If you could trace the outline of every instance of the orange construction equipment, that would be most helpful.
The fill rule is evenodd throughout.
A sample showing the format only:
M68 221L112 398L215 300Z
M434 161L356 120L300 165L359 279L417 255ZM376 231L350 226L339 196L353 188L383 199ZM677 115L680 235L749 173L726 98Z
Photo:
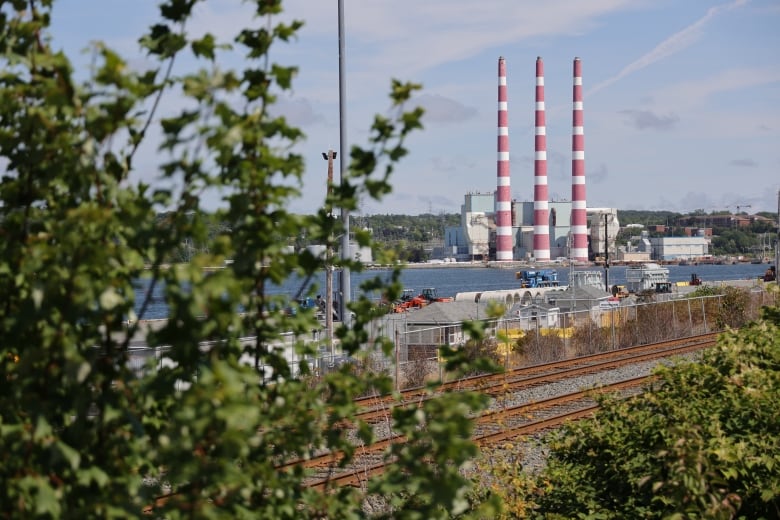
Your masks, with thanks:
M421 293L419 297L424 298L428 303L439 302L451 302L455 300L451 297L439 297L436 288L424 288Z
M440 297L437 292L436 288L424 288L419 295L414 296L414 292L409 289L405 289L400 300L393 305L393 312L400 313L414 309L418 309L435 302L451 302L455 299L451 297Z

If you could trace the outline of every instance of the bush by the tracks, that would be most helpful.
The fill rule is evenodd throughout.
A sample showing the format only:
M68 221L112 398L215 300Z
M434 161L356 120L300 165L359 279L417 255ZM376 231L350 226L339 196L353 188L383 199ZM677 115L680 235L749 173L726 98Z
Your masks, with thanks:
M777 407L777 397L780 393L780 308L764 308L762 320L723 334L715 347L705 352L701 362L688 362L657 370L660 380L642 395L625 401L603 397L601 411L591 420L581 421L566 428L552 444L552 452L546 469L531 486L527 480L520 482L530 490L521 503L533 502L534 515L544 518L776 518L780 515L780 417Z

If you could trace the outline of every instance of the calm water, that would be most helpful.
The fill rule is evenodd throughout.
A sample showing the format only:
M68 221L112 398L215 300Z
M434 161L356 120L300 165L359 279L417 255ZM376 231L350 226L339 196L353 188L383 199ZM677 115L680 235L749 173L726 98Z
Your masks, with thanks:
M519 284L515 278L516 269L506 269L475 267L433 267L407 269L402 272L401 280L404 287L418 292L424 287L435 287L440 295L445 297L454 296L459 292L496 290L517 288ZM744 279L754 279L763 275L767 268L768 264L739 264L731 265L666 266L669 270L670 282L690 280L691 274L696 273L704 282ZM360 273L351 273L351 289L354 296L361 292L360 286L363 281L376 277L388 280L392 271L376 269ZM162 286L157 286L154 292L151 304L143 317L149 319L166 317L167 309L164 301ZM301 291L304 281L296 278L292 278L284 284L273 288L268 292L287 295L292 298ZM609 285L625 284L625 266L609 268ZM564 285L568 284L569 267L557 268L559 281ZM320 277L312 279L310 283L318 285L318 292L324 292L325 278L323 273ZM136 293L136 300L140 302L146 284L140 281ZM591 267L583 270L595 270L605 273L603 268ZM338 289L338 275L334 275L334 289Z

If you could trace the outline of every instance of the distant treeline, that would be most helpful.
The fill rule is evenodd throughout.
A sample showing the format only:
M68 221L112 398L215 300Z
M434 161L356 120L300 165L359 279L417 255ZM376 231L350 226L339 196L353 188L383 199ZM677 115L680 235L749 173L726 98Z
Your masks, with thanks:
M446 213L434 214L426 213L418 215L388 214L364 215L352 215L351 220L352 229L369 229L380 250L393 251L397 259L410 262L426 261L430 256L432 247L443 244L445 228L460 225L460 213ZM770 221L753 222L748 228L714 228L711 254L753 254L766 245L767 235L776 232L775 215L767 212L757 213ZM651 231L651 236L683 236L683 227L679 223L692 216L728 214L728 211L705 213L702 209L687 214L669 211L618 210L618 219L622 227L631 224L641 224L647 227L661 225L667 228L662 232ZM209 240L205 243L185 239L168 260L172 262L185 262L190 260L195 253L208 251L212 240L221 233L229 233L233 225L212 214L202 215L207 224ZM299 248L312 245L308 237L302 235L288 237L289 245ZM638 231L634 230L623 230L618 237L619 242L623 242ZM164 230L168 217L168 213L162 213L158 215L158 225Z
M710 215L714 216L719 215L728 215L732 213L727 210L723 210L707 212L702 209L698 209L688 213L683 213L661 210L657 211L643 210L618 210L618 219L621 226L625 226L629 224L658 225L667 225L674 226L678 224L678 221L692 217ZM769 212L759 212L754 214L763 217L771 221L776 222L777 216ZM740 211L739 215L746 215L746 211Z
M426 260L430 257L431 247L436 244L440 245L443 241L445 228L460 225L460 215L456 213L450 214L436 214L406 215L394 214L372 215L352 215L350 224L353 230L358 229L369 230L380 248L394 253L399 260L409 262L417 262ZM233 225L214 214L200 214L208 230L208 240L202 243L191 239L185 239L166 261L173 262L187 262L198 252L208 252L213 239L223 233L229 233ZM297 249L315 244L302 232L300 235L287 237L289 245ZM162 233L168 226L170 217L169 213L160 213L156 219Z

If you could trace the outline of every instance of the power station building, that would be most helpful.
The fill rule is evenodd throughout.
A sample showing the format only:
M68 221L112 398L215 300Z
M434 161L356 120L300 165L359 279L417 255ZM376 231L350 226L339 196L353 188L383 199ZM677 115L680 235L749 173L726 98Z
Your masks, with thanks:
M560 258L583 262L603 253L606 246L614 252L614 239L619 229L616 209L602 208L587 210L585 189L583 96L582 87L581 60L575 57L573 67L572 114L572 164L571 201L548 201L544 76L544 69L541 57L536 60L533 202L510 201L509 129L506 64L502 56L498 62L497 188L493 193L468 193L462 206L460 226L447 228L445 232L444 255L457 260L505 261L524 260L545 262Z
M467 193L461 208L461 225L446 228L444 238L445 256L454 258L459 261L484 261L495 260L496 238L494 218L495 196L491 193ZM512 250L513 261L545 261L560 258L571 258L572 237L571 224L572 201L548 201L548 226L550 256L545 259L537 258L534 254L534 201L513 201L511 204ZM591 257L603 255L605 230L608 241L607 247L611 254L615 253L615 238L619 230L616 208L595 208L587 211L588 229L586 237Z

